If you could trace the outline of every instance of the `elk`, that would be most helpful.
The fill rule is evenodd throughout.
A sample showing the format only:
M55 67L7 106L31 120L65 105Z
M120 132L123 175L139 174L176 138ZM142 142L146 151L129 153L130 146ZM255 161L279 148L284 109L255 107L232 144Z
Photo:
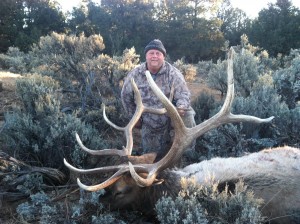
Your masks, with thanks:
M228 84L226 97L223 106L217 114L205 121L192 128L187 128L172 103L161 91L156 85L149 72L145 74L152 90L163 104L164 108L159 109L149 108L143 105L141 97L135 82L131 80L134 91L136 103L136 111L129 123L124 127L117 126L108 119L103 108L103 114L105 121L116 129L124 132L126 137L126 146L121 150L115 149L92 150L83 145L77 133L76 138L81 148L89 154L97 156L117 156L126 158L127 163L91 169L78 169L64 160L64 164L73 172L80 174L106 174L111 172L115 173L109 178L100 184L89 186L82 183L78 177L77 181L79 187L88 191L107 190L107 196L102 200L109 203L111 208L117 209L128 208L145 211L151 211L157 200L167 192L171 196L177 196L180 189L180 178L194 176L199 184L205 184L207 176L212 175L221 183L234 182L242 178L258 198L262 198L266 204L262 207L262 213L268 217L280 223L292 223L288 216L292 210L300 213L300 149L288 147L269 149L237 158L217 158L190 165L182 169L171 169L180 159L185 150L194 140L210 130L224 124L236 122L253 122L258 124L271 122L274 117L263 119L248 115L235 115L230 112L234 96L233 59L234 52L231 48L228 54L227 79ZM143 112L160 114L167 113L173 124L175 135L171 148L164 157L156 162L154 154L147 154L139 157L131 155L133 144L132 130Z

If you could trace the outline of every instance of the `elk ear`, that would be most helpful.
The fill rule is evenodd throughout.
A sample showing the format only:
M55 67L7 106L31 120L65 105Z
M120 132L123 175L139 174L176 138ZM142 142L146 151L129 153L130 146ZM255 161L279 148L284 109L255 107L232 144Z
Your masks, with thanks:
M156 158L157 154L155 153L149 153L139 156L129 156L131 155L127 156L121 158L122 162L126 163L131 162L133 164L153 164Z
M164 179L155 179L152 185L158 185L163 183L164 181Z
M158 185L163 183L164 181L164 179L155 179L153 183L152 182L152 187L154 185ZM148 173L139 173L139 175L143 178L147 178L148 177Z

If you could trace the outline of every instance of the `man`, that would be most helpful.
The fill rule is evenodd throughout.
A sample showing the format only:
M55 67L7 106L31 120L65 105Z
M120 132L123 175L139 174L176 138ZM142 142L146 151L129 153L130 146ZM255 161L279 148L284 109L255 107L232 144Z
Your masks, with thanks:
M132 117L135 111L136 107L133 90L130 81L133 77L141 94L143 105L155 108L163 108L162 104L155 95L151 89L146 79L145 73L148 69L154 80L158 86L167 97L169 97L172 86L174 82L174 92L173 103L176 107L186 126L189 127L195 126L194 115L196 114L190 105L190 93L183 76L178 69L165 61L166 50L161 41L157 39L155 39L148 44L145 48L146 61L131 71L126 78L124 84L121 94L122 104L129 117ZM160 115L148 113L144 113L135 128L141 128L142 146L144 153L153 152L157 152L157 158L160 158L166 154L171 146L172 130L170 119L167 115Z

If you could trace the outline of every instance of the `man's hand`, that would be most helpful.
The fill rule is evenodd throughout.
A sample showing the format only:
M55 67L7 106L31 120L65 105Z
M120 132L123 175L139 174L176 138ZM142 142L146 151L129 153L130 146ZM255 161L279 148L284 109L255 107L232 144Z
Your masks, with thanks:
M186 109L182 108L177 108L177 110L180 116L183 117L185 115Z

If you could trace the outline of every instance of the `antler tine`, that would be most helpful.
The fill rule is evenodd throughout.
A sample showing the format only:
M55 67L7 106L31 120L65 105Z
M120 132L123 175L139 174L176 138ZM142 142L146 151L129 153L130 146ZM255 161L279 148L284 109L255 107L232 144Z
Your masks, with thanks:
M181 118L176 109L173 105L164 95L161 91L156 85L151 76L149 72L146 72L147 79L151 88L163 104L167 111L167 112L171 119L175 131L175 135L172 146L168 153L159 161L148 168L149 172L148 176L146 179L139 176L136 171L134 166L130 167L130 172L134 180L140 185L145 186L149 186L154 180L158 172L176 163L183 153L186 148L191 144L193 140L199 137L208 131L219 126L223 124L234 122L244 122L265 123L269 122L274 118L273 116L265 119L261 119L253 116L245 115L234 115L230 112L232 103L234 98L234 89L233 66L233 61L234 51L232 47L229 52L228 65L227 69L228 75L228 88L226 98L224 103L220 111L215 115L209 119L202 123L192 128L186 128Z
M92 150L83 145L83 144L78 134L77 133L75 134L77 142L83 151L84 151L92 155L97 155L95 156L104 155L110 155L127 156L126 151L122 150L114 149L108 149L96 150Z
M82 183L78 177L77 179L77 183L79 187L85 190L90 191L97 191L105 188L116 182L117 180L121 178L121 175L119 175L119 176L112 179L111 177L109 180L108 180L100 184L96 185L89 186Z
M120 131L124 131L124 127L120 127L109 120L106 114L106 108L105 104L102 104L103 113L103 117L106 122L111 126L116 129Z
M83 151L84 151L92 155L99 156L108 155L112 155L125 156L131 154L131 151L127 150L128 148L128 142L126 149L124 146L123 150L113 149L112 149L92 150L86 147L82 142L78 134L78 133L75 134L77 142ZM102 105L103 109L103 116L105 121L110 125L116 129L121 131L125 131L126 133L126 128L120 127L111 122L107 117L105 111L105 106L104 104ZM131 143L132 141L132 136L131 138Z
M142 178L139 176L135 170L135 167L131 164L133 163L129 162L129 167L130 173L133 179L134 179L138 186L142 187L151 186L152 184L155 180L157 175L157 172L149 172L148 170L148 174L147 178Z
M233 49L231 47L230 50L228 54L227 67L227 91L225 100L221 109L219 113L222 114L230 113L230 111L234 97L234 85L233 66L233 57L235 54Z
M99 184L95 185L87 186L89 185L82 184L79 178L77 178L77 183L79 187L85 190L90 191L97 191L105 188L109 186L115 182L121 177L124 172L127 172L127 170L119 170L112 176L107 180Z
M134 127L139 120L144 110L144 104L143 106L141 95L135 82L133 78L130 80L133 88L134 94L135 95L136 109L134 114L132 118L124 129L127 142L126 144L126 148L128 152L128 155L131 155L133 146L133 140L132 131Z
M109 166L105 167L101 167L90 169L80 169L73 166L69 163L68 163L66 159L64 159L64 165L70 170L77 173L84 174L92 174L99 173L114 172L118 170L122 169L127 166L123 164L124 165Z
M262 119L254 116L246 115L235 115L231 113L231 107L233 102L234 96L234 87L233 64L233 58L235 54L234 50L231 46L228 55L227 75L228 74L227 80L228 84L226 97L222 107L220 111L215 115L209 119L200 124L195 127L191 128L190 132L194 139L199 137L208 131L221 125L227 123L248 122L257 123L257 124L270 122L274 119L274 115L268 118Z
M68 163L66 159L64 159L64 163L66 167L70 170L80 174L93 174L98 173L96 174L102 173L113 172L117 172L108 179L100 184L94 185L89 186L82 184L79 178L77 178L77 182L80 188L81 188L88 191L97 191L101 189L103 189L109 186L118 180L122 175L130 170L130 167L127 165L123 165L102 167L91 169L79 169L75 167ZM149 164L145 164L145 166L141 165L135 165L135 169L139 172L148 172L149 168L148 169Z

